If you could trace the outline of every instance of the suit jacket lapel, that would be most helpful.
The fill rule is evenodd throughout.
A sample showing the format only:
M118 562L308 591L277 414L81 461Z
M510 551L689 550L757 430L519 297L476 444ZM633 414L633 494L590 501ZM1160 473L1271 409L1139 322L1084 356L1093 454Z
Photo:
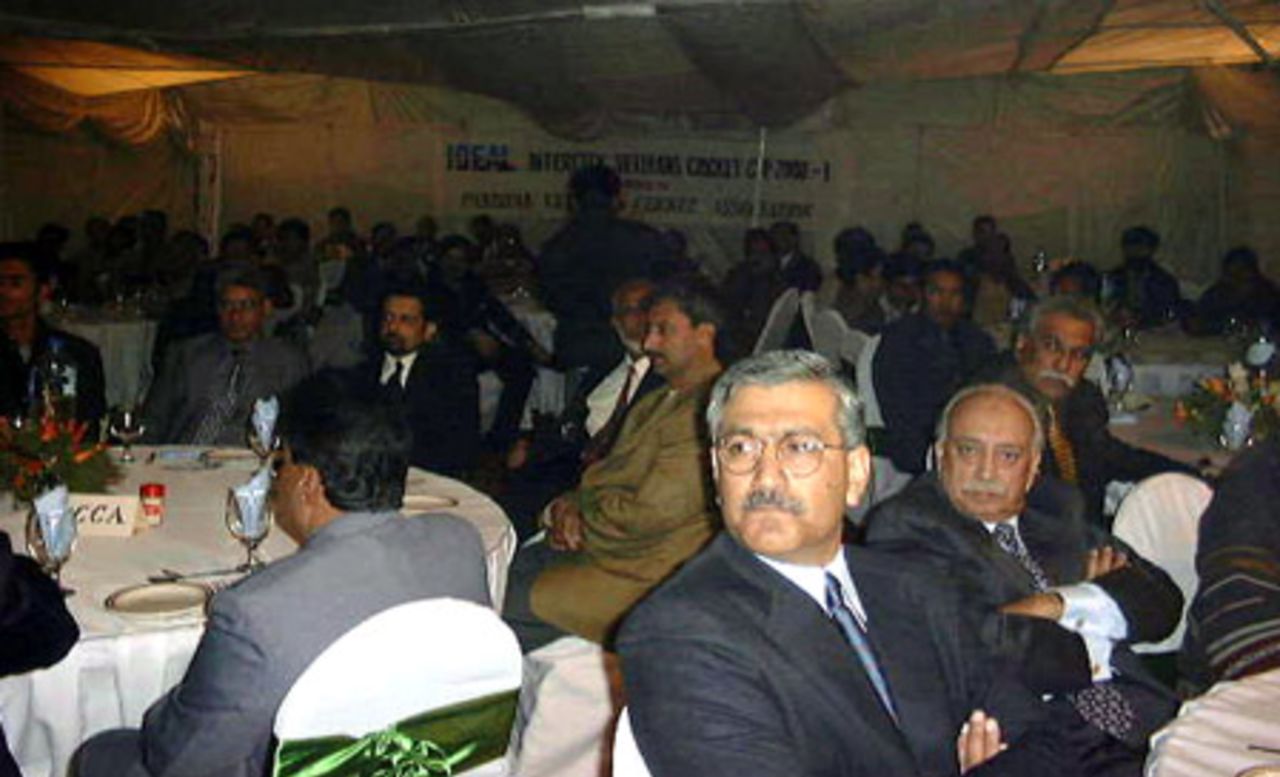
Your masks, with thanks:
M1042 567L1052 583L1057 585L1074 583L1080 579L1083 547L1079 547L1061 530L1053 516L1027 509L1019 520L1019 532L1030 554Z
M856 655L819 605L800 589L753 557L726 536L720 538L728 560L740 573L765 590L769 598L763 624L766 638L775 645L778 654L790 660L799 673L810 681L814 689L814 696L831 708L833 719L845 720L875 736L875 746L882 751L881 759L902 763L893 773L914 773L917 769L906 741L892 719L882 706Z

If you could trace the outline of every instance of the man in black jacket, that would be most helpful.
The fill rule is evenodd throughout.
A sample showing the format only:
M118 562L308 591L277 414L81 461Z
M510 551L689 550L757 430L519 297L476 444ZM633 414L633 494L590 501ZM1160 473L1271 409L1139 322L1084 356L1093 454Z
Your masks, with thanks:
M64 598L57 584L43 573L30 558L13 555L8 534L0 531L0 677L54 665L72 649L79 637L77 624L67 610ZM9 753L0 729L0 775L7 776L20 774Z
M1055 696L1052 709L1063 738L1076 746L1090 775L1139 775L1148 737L1171 717L1177 706L1176 698L1149 676L1127 644L1162 639L1175 627L1181 615L1182 596L1169 576L1082 519L1078 510L1051 515L1027 506L1026 496L1038 472L1043 433L1036 410L1025 397L1004 385L986 384L964 389L950 401L939 424L936 452L940 474L920 477L903 492L875 508L868 518L867 542L870 547L926 557L957 591L986 647L1019 672L1032 691Z
M1106 484L1111 481L1137 481L1165 471L1193 472L1192 468L1155 453L1128 446L1109 433L1109 413L1100 388L1082 377L1104 328L1101 316L1092 304L1082 299L1061 296L1048 298L1037 305L1030 314L1026 331L1017 336L1014 352L993 363L978 376L978 380L1003 383L1019 391L1039 407L1045 432L1045 444L1042 461L1045 473L1079 489L1084 497L1086 518L1097 525L1109 525L1102 514Z
M75 376L70 386L75 399L75 419L89 424L87 439L94 440L98 434L98 425L106 410L105 381L101 356L96 346L84 339L50 326L38 315L39 301L48 288L47 270L34 258L31 247L23 244L7 243L0 246L0 415L9 417L35 412L40 388L31 371L52 350L70 364Z
M356 378L368 390L364 395L370 402L387 402L402 407L413 438L410 465L450 476L463 476L475 465L480 445L478 390L475 361L465 347L459 345L441 330L440 315L423 288L410 285L391 289L382 302L381 342L383 351L357 369Z

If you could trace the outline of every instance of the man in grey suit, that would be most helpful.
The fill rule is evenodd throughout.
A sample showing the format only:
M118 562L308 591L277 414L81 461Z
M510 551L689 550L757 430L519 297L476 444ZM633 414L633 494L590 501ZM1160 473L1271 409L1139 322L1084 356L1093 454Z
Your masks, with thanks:
M168 775L230 775L260 777L270 769L273 721L280 703L302 671L333 641L370 616L396 605L425 598L452 597L488 605L483 546L477 531L463 520L442 515L426 520L400 518L410 444L408 432L392 410L369 406L348 396L340 379L323 373L303 381L286 398L281 419L282 450L272 494L277 524L301 546L296 554L273 563L215 597L203 638L182 681L147 711L141 730L117 730L98 735L84 744L73 761L71 773L89 777L158 777Z
M172 344L146 402L144 414L147 442L207 445L243 445L254 400L286 391L309 372L306 355L286 340L264 336L264 326L272 304L266 299L266 279L258 269L246 265L229 267L220 275L218 287L219 331Z

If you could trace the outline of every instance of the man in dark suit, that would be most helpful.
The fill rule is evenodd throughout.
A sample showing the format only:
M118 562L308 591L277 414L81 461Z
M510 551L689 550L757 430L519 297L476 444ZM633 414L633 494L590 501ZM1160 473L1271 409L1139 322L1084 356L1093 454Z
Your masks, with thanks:
M1155 261L1155 255L1160 243L1160 236L1153 230L1143 225L1125 229L1121 241L1123 264L1106 275L1105 282L1104 299L1118 303L1117 316L1121 323L1143 328L1160 326L1171 320L1181 319L1187 312L1188 305L1182 297L1177 279Z
M873 363L873 380L886 431L883 454L888 456L899 470L910 473L922 473L937 418L947 399L996 354L995 346L990 337L965 316L966 311L964 270L958 263L948 260L937 260L925 266L923 306L921 312L906 315L884 329Z
M464 475L475 465L480 448L479 407L476 365L469 352L442 330L439 309L421 287L405 286L391 290L383 299L380 337L384 351L358 370L359 382L369 391L364 395L374 402L387 402L404 410L413 441L410 463L414 466L451 476Z
M246 264L229 264L218 279L218 309L219 331L174 343L165 356L164 363L151 388L144 407L145 441L164 444L242 445L246 438L248 421L256 399L281 394L302 379L308 372L307 355L287 341L265 335L265 322L273 306L267 297L268 278L256 268Z
M924 775L1075 774L1071 757L1042 725L1040 704L1015 680L988 659L946 588L881 554L841 545L844 510L861 499L871 472L858 398L825 359L809 352L777 350L737 363L715 386L707 413L718 499L727 531L632 611L619 637L630 714L638 746L654 777Z
M425 521L399 516L408 465L409 439L391 407L368 407L351 395L344 379L322 373L299 384L284 400L280 421L281 451L271 498L278 526L301 546L297 553L274 562L214 597L203 637L182 681L147 711L141 730L108 731L86 742L74 758L70 773L87 777L149 777L153 775L213 775L257 777L270 772L273 721L279 705L301 673L334 641L370 616L397 605L426 598L451 597L488 605L483 543L474 527L458 518L438 514Z
M1192 468L1160 455L1124 444L1110 433L1107 404L1098 386L1083 376L1103 331L1103 319L1094 305L1082 299L1060 296L1041 301L1030 313L1026 329L1017 336L1014 351L995 360L980 372L977 380L1003 383L1020 392L1038 406L1045 435L1041 461L1045 473L1083 492L1086 519L1099 526L1109 525L1102 513L1106 486L1109 481L1137 481L1165 471L1194 472ZM1040 504L1039 494L1043 487L1038 486L1031 502Z
M799 229L793 221L778 221L770 227L769 234L774 244L777 257L777 263L786 288L795 288L802 292L816 292L822 285L823 273L818 263L800 250L800 240Z
M0 245L0 416L13 417L37 411L40 388L31 371L53 352L75 372L71 387L75 402L75 419L89 425L88 439L97 439L98 425L106 410L104 373L101 356L96 346L84 339L50 326L39 315L39 301L49 290L48 270L35 258L34 247L26 244L8 243Z
M1083 520L1078 510L1052 516L1026 506L1026 496L1038 471L1043 432L1035 409L1025 397L1004 385L987 384L964 389L953 398L942 415L936 447L941 477L930 474L917 479L905 491L875 508L868 518L867 545L929 558L959 594L986 646L1008 666L1017 668L1032 691L1055 695L1052 707L1059 732L1079 749L1089 775L1140 774L1148 737L1176 711L1176 699L1145 672L1127 643L1160 640L1174 628L1181 615L1182 595L1167 575Z

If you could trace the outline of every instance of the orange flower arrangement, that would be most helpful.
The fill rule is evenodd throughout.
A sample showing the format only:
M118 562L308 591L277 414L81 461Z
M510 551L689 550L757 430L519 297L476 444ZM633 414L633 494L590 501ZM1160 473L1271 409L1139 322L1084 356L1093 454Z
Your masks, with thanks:
M73 420L59 420L47 412L39 421L22 422L0 417L0 489L12 490L20 500L29 501L46 488L55 483L64 483L72 493L99 492L120 477L119 470L108 454L105 443L86 443L87 424Z
M1251 375L1239 362L1228 366L1225 376L1207 376L1197 381L1189 394L1176 402L1173 411L1174 419L1213 439L1217 439L1221 432L1228 408L1236 401L1253 412L1253 438L1260 440L1280 430L1280 413L1277 413L1276 400L1280 392L1280 380L1266 380L1262 373Z

